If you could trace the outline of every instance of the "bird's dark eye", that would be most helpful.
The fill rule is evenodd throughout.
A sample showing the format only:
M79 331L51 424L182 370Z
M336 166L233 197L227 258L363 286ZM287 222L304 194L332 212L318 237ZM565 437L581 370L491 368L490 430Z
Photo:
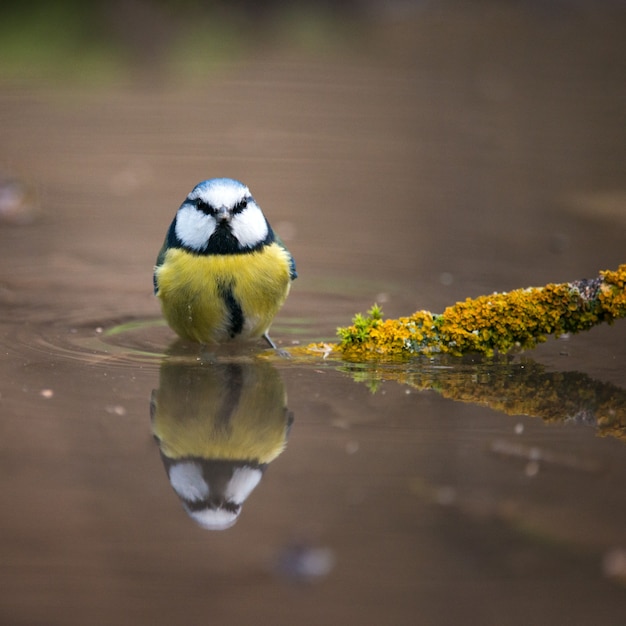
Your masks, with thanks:
M212 214L215 212L212 206L200 199L197 199L195 204L196 204L197 209L201 211L206 214Z
M248 200L249 199L245 198L241 200L233 207L232 212L234 214L240 213L246 208L248 203Z

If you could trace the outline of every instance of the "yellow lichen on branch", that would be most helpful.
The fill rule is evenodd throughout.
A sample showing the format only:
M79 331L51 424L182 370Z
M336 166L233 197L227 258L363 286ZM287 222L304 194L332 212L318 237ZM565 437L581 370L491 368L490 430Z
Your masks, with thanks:
M361 360L383 358L404 358L415 355L484 353L489 356L495 353L505 353L515 349L530 349L550 336L581 332L603 322L611 322L626 315L626 263L614 271L601 271L598 278L499 293L466 300L449 307L441 314L419 311L408 317L383 320L381 310L375 305L366 316L358 314L350 327L337 329L341 340L338 348L344 358L351 360Z

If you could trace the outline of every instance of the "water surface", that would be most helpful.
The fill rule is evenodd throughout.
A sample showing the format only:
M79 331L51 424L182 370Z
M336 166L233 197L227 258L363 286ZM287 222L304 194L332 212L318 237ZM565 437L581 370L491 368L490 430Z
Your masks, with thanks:
M613 18L559 20L543 11L478 23L462 12L443 22L436 17L373 39L371 56L312 59L273 58L235 64L200 84L98 90L7 87L0 95L0 164L31 188L36 209L29 224L0 227L0 488L2 493L0 622L10 624L250 623L301 624L619 624L626 609L625 441L626 327L623 321L582 335L550 341L534 351L494 363L473 359L361 365L319 358L275 359L258 345L218 351L176 346L151 292L152 264L176 208L198 180L223 174L244 180L297 259L300 276L272 329L282 347L333 338L336 327L377 300L391 317L422 308L436 311L466 296L589 277L624 262L624 163L623 80L616 80L624 46ZM262 426L252 437L265 470L229 530L208 531L191 516L170 469L188 454L196 466L176 470L192 482L200 465L218 481L237 466L238 436ZM233 465L214 464L215 449Z

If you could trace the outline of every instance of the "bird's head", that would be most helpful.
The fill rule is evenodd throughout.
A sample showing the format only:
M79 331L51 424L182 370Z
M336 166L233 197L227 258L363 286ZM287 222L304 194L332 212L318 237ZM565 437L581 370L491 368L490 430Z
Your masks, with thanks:
M228 254L251 251L273 241L274 237L272 230L264 215L245 185L238 181L226 178L216 178L199 183L189 194L178 210L173 226L173 230L178 244L187 249L202 254Z

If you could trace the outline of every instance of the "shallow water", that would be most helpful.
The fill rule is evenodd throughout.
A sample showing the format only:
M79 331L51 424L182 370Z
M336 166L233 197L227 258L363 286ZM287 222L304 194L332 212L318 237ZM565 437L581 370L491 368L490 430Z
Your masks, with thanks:
M23 208L31 223L0 227L0 486L3 504L0 525L0 623L9 624L265 623L454 624L617 624L626 610L626 500L621 485L626 466L626 322L547 343L532 352L495 362L472 359L360 365L320 357L277 359L258 345L212 351L176 344L151 293L151 267L173 213L194 183L221 174L243 179L296 257L300 277L271 334L284 347L333 338L335 328L378 300L390 317L422 308L436 311L467 296L593 276L624 261L624 163L623 80L616 80L625 45L613 16L563 18L549 13L506 14L485 23L461 12L441 21L437 16L373 39L370 56L318 60L271 58L231 66L195 88L157 86L94 92L9 87L0 92L0 163L31 187L34 209ZM208 531L190 517L172 484L171 467L188 453L220 482L225 467L209 458L218 449L236 465L237 451L249 433L268 466L229 530ZM226 411L232 430L219 427Z

